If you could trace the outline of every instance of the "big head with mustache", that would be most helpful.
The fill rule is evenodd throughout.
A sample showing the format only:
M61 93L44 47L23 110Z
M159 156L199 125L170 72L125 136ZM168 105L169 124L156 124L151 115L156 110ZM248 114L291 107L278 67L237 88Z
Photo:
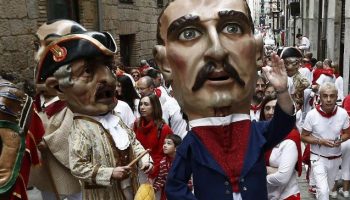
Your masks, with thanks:
M77 34L70 34L62 37L52 42L45 48L42 59L40 59L38 66L37 81L44 81L48 88L57 89L57 94L61 100L66 101L68 106L72 112L92 116L104 115L113 109L117 102L115 96L116 80L116 76L112 73L114 65L114 57L117 49L114 40L110 34L102 32L84 32Z
M226 116L235 113L249 113L250 102L254 91L256 79L256 63L262 48L261 40L255 39L253 33L253 25L248 4L243 0L175 0L168 4L158 20L158 43L155 47L153 52L157 63L160 67L165 78L173 80L174 95L188 116L190 120L207 117L220 116Z

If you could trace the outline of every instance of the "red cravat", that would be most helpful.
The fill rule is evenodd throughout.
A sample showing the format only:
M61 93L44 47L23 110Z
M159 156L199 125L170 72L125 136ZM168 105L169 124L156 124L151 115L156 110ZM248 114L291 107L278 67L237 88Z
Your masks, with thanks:
M232 122L231 124L223 126L203 126L191 128L194 132L200 139L209 152L218 163L224 171L229 178L234 192L239 192L239 180L242 169L243 168L244 160L248 145L250 133L250 120L242 120L244 121Z

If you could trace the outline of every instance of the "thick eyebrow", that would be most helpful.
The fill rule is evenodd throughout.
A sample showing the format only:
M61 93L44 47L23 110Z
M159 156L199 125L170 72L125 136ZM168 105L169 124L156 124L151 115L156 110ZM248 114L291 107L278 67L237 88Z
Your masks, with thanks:
M195 22L199 22L199 16L190 14L183 16L173 21L170 25L168 29L167 34L168 35L175 31L175 30L179 29L184 26L188 24L194 23Z
M245 13L241 12L242 11L230 10L223 10L225 11L220 11L218 12L218 16L221 18L225 18L230 17L230 18L234 17L240 19L238 20L243 20L243 22L249 25L250 26L251 26L250 21Z

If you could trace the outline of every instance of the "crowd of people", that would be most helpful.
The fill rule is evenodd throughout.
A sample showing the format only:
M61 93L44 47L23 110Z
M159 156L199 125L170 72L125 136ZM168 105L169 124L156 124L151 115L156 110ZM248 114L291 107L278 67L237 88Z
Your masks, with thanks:
M29 129L31 135L26 144L32 152L32 170L24 182L39 189L44 200L64 199L73 200L89 199L114 200L132 200L142 184L152 185L152 198L161 200L198 199L204 200L223 199L245 200L249 199L294 200L301 199L297 178L306 169L311 192L315 193L317 199L337 198L338 192L349 198L350 181L349 148L349 130L350 97L343 94L343 81L339 73L339 65L329 59L317 61L309 50L310 43L301 35L296 35L302 43L296 47L286 47L265 55L261 36L253 34L254 27L246 1L223 0L200 4L196 1L176 0L165 7L158 20L158 42L153 51L156 65L151 65L145 60L140 60L140 66L129 68L116 64L117 46L111 34L105 32L89 31L79 24L70 20L57 20L46 22L36 32L37 44L35 76L36 95L34 99L33 116L34 122ZM0 181L0 197L26 199L25 191L21 193L12 179L4 190ZM11 105L1 106L0 111L8 115ZM9 93L0 93L4 98L15 98ZM22 166L30 166L30 160L23 160ZM336 181L343 178L343 185L340 189Z
M348 99L344 97L343 90L343 79L339 74L339 65L327 58L323 61L319 61L312 57L312 53L307 51L303 54L298 47L286 47L279 52L284 61L288 77L288 90L292 97L297 110L295 127L285 139L285 140L273 148L268 154L266 158L268 175L267 179L269 195L269 199L285 199L291 195L300 195L296 179L296 175L301 173L301 164L303 160L307 174L307 179L310 186L309 191L316 195L316 199L323 199L336 198L339 192L345 197L349 197L349 181L348 150L349 126L349 116ZM259 75L257 81L255 91L251 105L251 119L260 120L264 121L270 119L274 112L275 104L275 92L263 75ZM342 179L343 185L340 189L336 181ZM267 55L265 64L269 65L269 58Z

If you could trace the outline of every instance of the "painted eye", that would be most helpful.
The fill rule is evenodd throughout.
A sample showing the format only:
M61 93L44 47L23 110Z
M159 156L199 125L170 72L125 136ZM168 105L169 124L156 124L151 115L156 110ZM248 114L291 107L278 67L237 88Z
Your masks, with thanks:
M241 34L243 33L242 29L240 25L236 23L231 23L227 24L223 29L223 32L229 34Z
M191 28L187 29L186 29L180 33L179 38L181 40L192 40L198 38L200 35L201 37L201 32L198 31L198 30Z

